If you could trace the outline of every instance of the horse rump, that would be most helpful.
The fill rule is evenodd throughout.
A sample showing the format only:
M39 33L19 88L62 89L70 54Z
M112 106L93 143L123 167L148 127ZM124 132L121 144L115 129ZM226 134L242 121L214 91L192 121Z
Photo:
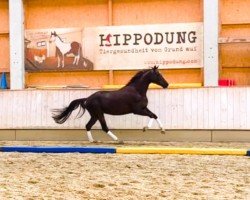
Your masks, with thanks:
M80 115L81 109L80 110L77 115L79 118L82 117L85 111L85 106L84 104L86 100L86 98L81 98L83 99L77 99L72 101L69 105L69 106L62 109L53 109L52 112L53 116L52 117L56 123L61 124L62 124L68 119L72 112L72 111L76 109L80 106L83 110L81 114Z

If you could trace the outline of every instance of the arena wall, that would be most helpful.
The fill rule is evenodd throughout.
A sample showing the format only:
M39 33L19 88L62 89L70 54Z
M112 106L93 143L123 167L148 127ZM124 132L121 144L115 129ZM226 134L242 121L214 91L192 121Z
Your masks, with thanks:
M161 120L166 130L175 131L182 137L190 139L194 137L199 138L197 135L204 136L206 140L211 140L217 138L223 138L227 140L231 137L225 132L235 131L236 135L230 136L236 140L249 140L250 118L250 88L235 87L233 88L204 88L182 89L151 89L148 93L149 103L149 107ZM10 91L0 91L0 109L2 114L0 120L1 122L0 127L4 135L6 130L13 130L12 134L21 133L25 135L23 130L33 130L40 130L41 135L34 137L43 138L43 130L58 130L59 136L63 129L71 129L72 132L82 135L89 117L87 111L83 118L75 119L78 111L74 111L71 118L65 124L59 125L55 123L51 117L51 110L55 108L61 108L68 105L71 101L77 98L86 97L97 90L77 90L40 90ZM113 116L107 115L106 120L110 129L127 130L137 132L147 125L149 118L131 114L122 116ZM154 133L158 129L157 124L155 122L152 128ZM99 130L101 126L97 123L93 128ZM158 131L158 139L162 138L166 140L166 136L159 136L160 131ZM48 138L55 137L57 134ZM173 138L177 137L172 134ZM70 133L66 138L70 137ZM143 136L139 134L139 138Z
M237 87L229 88L204 88L182 89L150 89L147 94L149 101L149 108L159 116L166 129L223 129L246 130L250 129L250 88ZM36 90L14 91L0 91L0 105L1 115L1 119L0 129L45 129L82 129L89 118L88 114L85 114L83 118L74 120L75 114L69 121L62 125L56 124L51 117L51 109L66 107L74 99L87 97L97 90L68 90ZM111 129L140 129L148 122L148 118L130 114L122 116L107 116L107 121ZM156 122L152 129L158 128ZM99 124L93 128L100 128Z

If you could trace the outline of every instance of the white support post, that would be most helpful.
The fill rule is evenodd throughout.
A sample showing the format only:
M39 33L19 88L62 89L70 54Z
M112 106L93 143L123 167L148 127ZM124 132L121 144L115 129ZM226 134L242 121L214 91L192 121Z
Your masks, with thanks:
M219 29L218 31L219 23L219 19L218 21L219 15L219 0L204 0L204 10L203 8L204 16L204 86L218 86L219 72L219 66L218 47L218 39Z
M24 89L25 83L25 79L24 58L24 15L23 0L9 0L9 23L10 31L9 29L10 35L9 33L10 43L10 88L14 90L17 89Z

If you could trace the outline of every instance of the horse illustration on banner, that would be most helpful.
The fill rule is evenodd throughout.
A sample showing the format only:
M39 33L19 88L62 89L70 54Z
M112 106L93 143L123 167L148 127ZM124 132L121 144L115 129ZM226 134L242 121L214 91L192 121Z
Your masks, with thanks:
M43 29L41 30L30 30L26 31L25 38L25 54L26 58L25 63L25 69L28 71L55 71L89 70L93 70L93 63L88 59L84 57L84 48L81 43L81 30L75 29L61 29L51 30Z
M54 31L55 32L51 32L51 34L49 42L55 42L56 48L56 55L58 62L57 67L61 67L60 66L63 68L65 64L64 63L64 59L67 54L71 54L71 52L74 56L73 65L78 65L80 57L82 54L82 48L80 43L76 42L75 41L70 43L66 42L64 42L58 34ZM85 68L86 67L86 63L85 60L83 64Z

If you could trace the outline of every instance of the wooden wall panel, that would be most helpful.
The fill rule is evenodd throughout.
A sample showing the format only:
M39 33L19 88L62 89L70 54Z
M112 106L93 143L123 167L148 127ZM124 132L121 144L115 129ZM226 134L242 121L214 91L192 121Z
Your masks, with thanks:
M250 87L225 87L223 88L211 88L177 89L157 89L149 90L147 95L149 100L149 109L153 111L161 120L165 129L220 129L245 130L250 129ZM75 119L78 110L74 111L69 119L65 124L61 125L56 124L51 117L51 109L57 108L61 108L68 105L74 99L87 97L97 90L28 90L24 91L0 91L0 129L83 129L90 118L87 111L83 118ZM112 129L140 129L148 123L149 118L136 115L130 114L129 115L117 116L106 115L108 126ZM158 124L154 122L152 128L157 130ZM100 130L100 124L98 123L93 127Z
M132 71L128 71L130 70L126 71L116 71L112 72L114 73L114 84L119 84L117 85L121 84L122 85L128 83L128 82L131 78L132 77L136 74L137 71L136 70Z
M169 70L164 70L162 71L164 76L169 83L202 83L203 81L203 74L202 69L171 69Z
M203 16L202 12L203 0L154 0L156 1L149 0L133 0L135 1L127 0L113 0L113 25L120 25L143 24L168 23L173 23L182 22L180 23L189 22L199 22L203 21Z
M201 69L171 69L167 70L163 69L165 70L160 70L162 74L169 83L202 83L202 73ZM114 71L114 84L126 84L132 77L134 75L138 72L136 71Z
M9 51L9 15L8 4L8 0L1 0L0 3L0 43L0 72L8 72L9 70L9 60L10 56Z
M232 44L224 44L220 46L220 61L222 68L227 67L250 67L250 44L248 43L239 43L241 44L236 43Z
M250 1L248 0L244 0L240 1L236 0L220 0L220 16L221 22L220 37L227 38L235 39L239 42L235 43L228 42L224 44L220 44L220 54L219 52L220 60L220 79L231 79L235 80L237 85L250 85L249 71L250 73L250 47L249 42L241 42L239 41L249 40L250 36L250 11L249 13Z
M25 7L26 13L25 11L26 23L26 29L56 28L75 27L93 26L97 26L108 25L108 9L107 0L80 0L82 1L76 0L52 0L54 1L48 0L25 0Z
M236 38L238 39L238 43L232 43L220 44L220 58L221 68L228 67L250 67L250 47L249 43L245 42L240 42L241 39L250 38L250 24L245 24L243 25L223 25L221 31L220 36L226 38Z
M58 85L56 86L63 85L78 85L89 86L93 88L100 87L103 85L107 84L108 80L108 71L90 71L88 72L59 72L61 73L55 72L51 72L45 73L47 72L41 73L26 73L26 83L27 87L36 85L41 86L53 86Z
M239 24L250 23L250 14L249 10L250 6L250 1L248 0L220 0L220 13L221 23L224 24Z
M9 72L10 70L10 51L9 40L9 36L7 35L0 35L0 72Z
M61 73L56 72L52 73L53 72L35 73L26 73L26 85L27 87L36 85L40 86L67 85L86 85L92 88L101 88L105 85L109 84L109 71L91 71L89 72L59 72ZM162 70L163 75L169 83L202 83L203 79L202 70L200 69L178 69L176 70L173 69L169 70ZM113 80L113 84L120 85L126 84L132 77L132 76L138 72L138 70L131 71L114 71Z
M9 15L8 4L8 0L1 0L0 3L0 17L1 21L0 26L0 33L3 32L7 32L9 29Z
M250 85L250 68L222 68L220 72L220 79L230 79L235 80L236 84L236 85L243 86Z
M220 37L228 37L243 38L250 37L250 23L248 24L242 24L234 25L236 24L230 25L222 25L220 33Z

